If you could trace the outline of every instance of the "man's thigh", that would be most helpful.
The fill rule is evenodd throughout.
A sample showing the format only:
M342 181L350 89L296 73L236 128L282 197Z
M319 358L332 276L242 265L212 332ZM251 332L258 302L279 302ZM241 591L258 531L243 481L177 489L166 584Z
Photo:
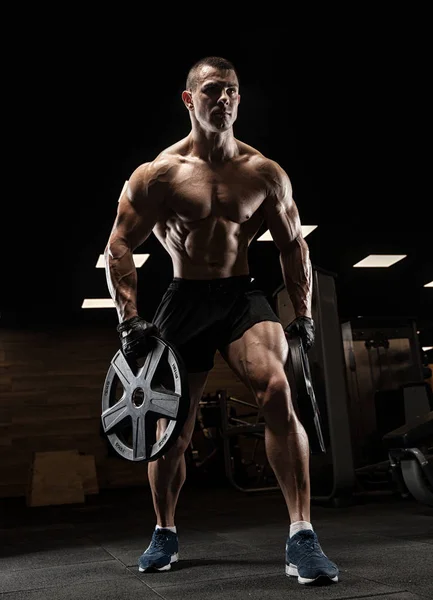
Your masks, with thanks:
M258 392L264 391L272 378L286 379L285 366L288 356L288 344L281 324L273 321L261 321L253 325L243 333L241 337L231 343L221 351L222 356L233 371L253 393L256 397Z

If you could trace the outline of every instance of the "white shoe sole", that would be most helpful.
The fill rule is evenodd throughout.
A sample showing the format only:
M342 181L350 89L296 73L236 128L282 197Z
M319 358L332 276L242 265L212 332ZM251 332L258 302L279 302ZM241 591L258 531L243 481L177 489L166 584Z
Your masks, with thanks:
M146 571L148 568L152 568L158 571L167 571L171 569L171 564L174 563L178 562L179 558L179 557L178 553L176 553L171 556L170 562L169 564L159 568L157 567L148 567L145 569L139 566L139 571L142 572Z
M319 576L318 578L314 579L310 579L301 577L298 572L297 567L291 563L288 564L290 565L286 565L285 570L286 575L289 576L297 577L300 584L308 584L312 583L316 581L322 577L327 577L325 576ZM338 581L338 576L333 577L335 578L327 578L329 579L333 582L337 583Z

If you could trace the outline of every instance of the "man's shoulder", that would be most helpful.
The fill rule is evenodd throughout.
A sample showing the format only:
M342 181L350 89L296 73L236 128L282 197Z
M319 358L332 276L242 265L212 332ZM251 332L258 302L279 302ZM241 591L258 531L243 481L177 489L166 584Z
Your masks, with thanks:
M249 168L255 173L262 177L268 186L281 185L284 181L288 181L288 176L285 170L277 161L266 156L262 153L254 148L243 143L241 153L247 158Z
M245 143L238 140L238 143L241 154L247 158L249 163L265 174L274 175L280 174L284 171L280 164L267 156L257 149Z
M183 161L185 140L181 140L167 147L163 150L149 163L147 163L147 167L148 173L161 180L164 180L174 174Z
M163 151L151 161L140 164L135 170L133 174L136 178L148 183L151 183L157 181L165 181L179 164L179 156L173 153Z

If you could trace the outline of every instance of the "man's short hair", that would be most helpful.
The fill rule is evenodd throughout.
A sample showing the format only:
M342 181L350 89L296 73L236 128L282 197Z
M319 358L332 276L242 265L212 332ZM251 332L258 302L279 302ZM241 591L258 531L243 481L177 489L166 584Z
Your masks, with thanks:
M198 74L200 70L203 66L210 66L218 69L225 70L233 70L239 82L239 77L233 64L228 60L224 58L215 56L209 56L201 59L194 64L190 69L187 76L186 83L186 89L194 91L197 86L198 82Z

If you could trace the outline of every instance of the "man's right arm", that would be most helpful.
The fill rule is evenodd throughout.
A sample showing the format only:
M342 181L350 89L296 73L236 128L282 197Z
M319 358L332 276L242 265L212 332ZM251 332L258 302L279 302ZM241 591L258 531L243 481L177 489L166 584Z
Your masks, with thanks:
M126 189L120 199L116 217L104 252L106 277L109 291L115 305L120 323L137 315L137 273L133 259L133 251L148 238L161 213L163 204L163 195L153 163L145 163L137 168L131 175Z

